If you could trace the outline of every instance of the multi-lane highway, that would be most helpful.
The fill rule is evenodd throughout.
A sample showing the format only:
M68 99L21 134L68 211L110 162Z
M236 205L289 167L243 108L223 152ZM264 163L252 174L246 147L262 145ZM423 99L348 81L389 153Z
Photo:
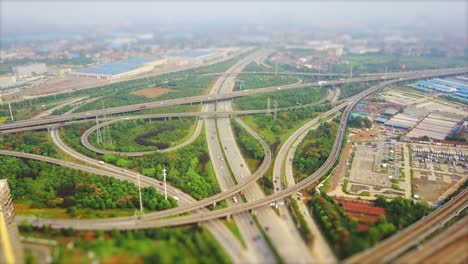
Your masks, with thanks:
M271 208L260 208L255 212L255 216L266 234L268 236L281 258L296 263L304 262L309 263L314 261L294 225L289 226L279 218ZM210 144L216 146L218 152L223 152L231 172L236 181L240 181L252 174L251 173L244 159L236 142L230 122L229 118L219 118L216 120L220 144ZM252 201L264 197L264 194L257 183L252 183L241 192L247 201ZM231 93L238 75L235 74L229 74L224 80L218 91L219 94ZM238 119L237 121L254 137L259 140L264 148L268 148L267 144L252 130ZM217 111L231 111L231 102L228 100L217 104ZM271 160L271 154L269 150L264 159ZM247 66L248 61L243 65L239 65L238 68ZM213 139L209 138L209 141L216 141L218 138ZM215 119L207 122L215 123Z
M217 179L224 193L227 189L237 185L231 174L221 146L219 142L220 131L216 127L216 121L213 119L206 119L204 122L208 149ZM257 262L265 261L269 263L276 262L272 251L258 228L254 223L252 216L247 212L232 216L238 227L242 237L246 243L248 251L257 258ZM261 53L258 53L253 56L247 58L233 66L224 75L217 79L210 93L212 95L217 94L226 83L226 80L230 77L230 73L238 69L244 67L252 60L261 56ZM229 207L234 205L243 203L242 196L234 194L225 201ZM204 111L215 111L216 105L213 103L205 104ZM269 167L272 155L268 156L264 159L265 169ZM268 146L264 143L264 151L270 153Z
M233 242L232 234L226 234L226 227L212 220L235 215L243 229L242 234L256 242L249 245L259 251L247 254L250 260L272 256L265 242L255 240L259 233L250 220L245 212L255 210L263 228L272 230L278 223L273 216L261 213L271 211L268 207L269 203L281 200L310 185L318 182L332 167L339 155L349 114L355 105L362 99L381 88L397 82L444 75L467 73L467 68L411 72L392 76L397 79L385 81L343 101L327 113L332 114L344 109L341 122L330 155L321 168L304 180L265 198L256 191L248 191L259 177L263 176L271 163L266 157L258 170L251 175L247 169L233 137L228 118L221 118L218 122L218 128L213 119L209 119L211 124L206 126L208 144L214 144L210 153L213 160L217 157L220 164L213 163L218 170L224 166L225 169L220 172L220 185L225 187L220 194L198 201L172 187L169 192L180 197L181 204L179 207L161 212L150 213L137 217L122 217L103 220L86 220L28 219L33 225L40 226L49 225L53 228L64 228L71 227L81 230L141 229L150 227L173 226L203 222L207 225L224 247L228 247L232 241L235 245L227 251L232 256L244 254L239 243ZM34 126L56 125L60 123L98 116L140 110L149 108L192 103L206 103L224 101L229 99L252 94L312 86L319 83L298 84L257 89L250 91L230 92L228 83L225 87L226 91L222 91L224 82L235 76L232 71L220 76L219 90L208 95L176 99L151 103L106 109L96 111L23 121L1 125L0 129L4 132ZM0 154L41 160L90 172L135 182L137 178L135 173L105 164L100 164L93 167L31 154L6 151L0 151ZM462 198L458 197L448 204L434 214L426 218L435 221L442 221L452 216L466 204L466 196L464 192ZM369 252L379 256L389 256L397 249L406 247L405 245L389 242L383 246L379 246L349 260L351 264L361 260L367 261ZM202 208L225 199L229 200L241 191L249 201L243 204L230 202L228 208L211 211ZM204 111L213 112L213 115L223 116L215 110L225 111L224 116L232 114L229 103L221 102L216 110L213 104L203 107ZM336 85L349 82L381 80L382 76L356 78L347 80L329 81L326 85ZM141 177L143 186L153 186L161 191L160 183L152 178ZM417 237L423 236L434 222L429 222L420 227L415 228ZM238 184L228 183L229 171L229 166ZM281 255L304 261L310 260L305 252L305 259L295 258L283 250ZM188 212L196 212L191 214L174 218L165 218ZM281 235L271 234L274 241L280 239ZM248 57L237 65L241 65L252 58ZM280 227L278 231L289 230ZM229 161L229 165L225 162L224 157ZM283 236L287 240L293 237ZM219 136L222 146L218 143ZM266 152L270 151L267 145ZM242 196L237 196L240 201Z
M168 106L188 104L214 102L255 94L266 93L280 90L284 90L302 88L314 86L319 86L318 81L309 83L295 84L240 91L235 92L211 95L205 95L160 101L124 106L73 114L51 117L35 120L26 120L0 125L0 130L6 130L8 129L57 123L73 120L91 118L98 116L110 115L143 110L151 108L155 108ZM465 73L467 68L454 68L450 69L444 69L421 71L407 72L399 75L395 74L390 78L398 78L403 80L409 76L418 76L418 78L427 78L452 73ZM386 76L382 75L383 76L361 77L348 79L329 81L321 86L339 85L340 84L358 82L380 81Z
M87 224L86 221L66 220L54 223L54 220L39 219L32 223L36 225L51 225L54 227L73 227L79 229L104 229L108 230L113 228L126 229L135 229L162 226L173 226L193 223L202 222L243 212L267 205L271 202L283 199L308 186L315 183L330 170L338 157L341 148L344 132L347 122L347 118L354 106L358 101L381 88L394 83L421 78L422 74L417 74L405 78L383 82L355 96L351 97L348 102L337 107L340 108L346 107L334 144L329 157L321 167L309 177L293 186L267 197L240 205L233 206L229 208L217 210L204 214L186 216L168 219L155 220L162 215L155 216L161 212L148 214L141 217L141 219L125 218L116 218L103 221L95 220L92 225ZM193 210L197 208L208 200L211 201L207 205L219 200L213 199L214 196L188 206L182 210L178 211L178 213L188 210ZM441 75L447 75L465 73L467 70L447 70L442 72L436 72L431 75L424 74L429 77ZM239 188L243 183L240 183L229 192L219 193L217 198L225 199L246 186Z
M110 118L110 120L100 123L86 130L81 137L81 144L85 147L99 154L116 154L124 156L141 156L150 154L158 151L163 152L170 152L192 143L200 134L203 123L203 118L210 118L220 116L228 116L247 115L265 113L271 111L267 109L232 111L210 111L209 113L205 107L201 112L186 112L180 113L158 114L153 114L135 115ZM189 139L178 145L166 149L153 151L129 152L119 152L102 149L92 145L89 141L89 136L97 130L110 125L116 122L123 121L141 119L159 119L171 117L196 117L201 118L197 121L197 125L193 133ZM278 111L282 111L307 107L322 104L335 99L337 95L333 93L329 89L327 97L313 103L296 106L286 107L277 109ZM27 129L34 129L38 127L30 127ZM14 130L14 132L19 132L18 130ZM8 130L3 132L9 132Z

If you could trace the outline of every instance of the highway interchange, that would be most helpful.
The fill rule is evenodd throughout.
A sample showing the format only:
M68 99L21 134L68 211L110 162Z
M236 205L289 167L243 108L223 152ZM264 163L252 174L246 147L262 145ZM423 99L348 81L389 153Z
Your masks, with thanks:
M286 215L284 222L268 205L273 202L278 202L309 186L314 186L334 165L339 155L345 133L348 117L351 111L358 102L370 94L388 85L398 82L438 76L466 73L466 68L443 69L427 71L407 72L354 78L327 82L326 86L355 82L382 81L368 89L343 101L334 102L335 107L319 117L331 117L343 111L339 129L330 156L318 170L301 182L295 183L291 176L292 169L288 162L294 154L294 149L309 129L313 128L318 122L317 118L306 124L290 136L281 149L275 161L275 177L280 177L277 170L286 165L287 186L283 189L279 188L273 195L265 196L256 182L272 164L272 155L267 144L253 131L239 119L235 118L248 132L261 142L265 152L265 157L260 167L253 174L249 171L237 145L232 131L229 116L260 113L264 110L233 111L230 104L230 99L248 95L315 86L319 83L304 83L232 92L235 80L244 67L259 56L265 56L265 52L256 52L243 59L220 76L208 95L181 98L155 102L52 117L44 117L1 125L0 132L5 133L35 129L49 129L54 143L72 157L91 166L31 154L8 151L0 151L0 155L6 155L40 160L97 174L135 182L140 179L142 186L153 186L162 192L161 183L154 179L89 158L71 149L61 141L57 128L70 123L99 116L124 113L146 109L175 105L199 103L203 104L202 112L161 114L141 116L113 117L99 125L104 126L117 121L138 118L161 118L179 116L200 116L194 133L185 145L196 139L204 124L210 155L222 193L198 201L171 186L168 190L169 194L180 198L179 207L159 212L150 213L137 217L122 217L103 220L72 220L28 218L19 218L20 221L27 220L36 226L50 226L54 228L65 228L72 227L78 230L140 229L144 228L204 223L211 231L233 259L248 261L273 260L271 250L265 241L257 238L262 237L259 227L265 230L282 258L301 263L313 262L314 258L305 246L287 215L287 210L281 209L282 214ZM247 238L248 251L242 259L242 247L222 223L216 220L225 217L234 217L243 237ZM229 204L227 208L211 211L204 208L224 200ZM466 203L464 194L449 207L460 210L460 198ZM98 126L95 126L83 135L82 141L85 146L88 137ZM254 224L252 214L262 224L258 227ZM167 218L189 212L193 212L183 216ZM349 263L359 263L351 259ZM337 101L335 97L328 101ZM237 196L237 203L232 197Z

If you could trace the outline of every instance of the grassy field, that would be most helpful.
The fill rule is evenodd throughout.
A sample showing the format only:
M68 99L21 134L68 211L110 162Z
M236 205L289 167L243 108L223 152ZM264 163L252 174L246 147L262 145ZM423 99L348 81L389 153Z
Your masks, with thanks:
M88 96L92 98L103 96L103 103L99 100L82 107L78 111L84 111L106 107L118 106L135 103L141 103L153 101L156 99L168 99L196 95L204 93L216 77L212 76L201 76L201 74L207 73L224 71L249 54L242 54L231 59L215 64L194 69L186 70L174 73L170 73L157 76L141 78L102 86L90 89L74 91L74 92L25 100L12 103L12 107L14 111L18 111L18 119L24 119L32 116L31 112L39 111L42 105L49 107L58 102L84 96ZM153 99L130 94L132 91L154 86L172 89L170 93ZM0 117L8 116L8 105L4 104L0 106Z
M90 140L93 145L109 150L125 152L143 151L163 149L177 145L187 140L192 134L196 124L195 119L189 118L184 119L170 119L166 121L154 120L152 121L140 119L117 122L110 125L109 130L101 128L101 132L104 136L105 141L99 144L96 142L97 136L96 132L90 135ZM110 139L108 136L110 133Z
M238 79L244 81L244 85L242 89L244 90L249 89L253 89L266 87L273 86L290 84L298 82L298 79L282 75L277 76L271 75L262 75L244 74L238 75ZM234 90L240 90L238 85L236 85Z
M272 110L274 108L274 104L276 101L278 108L296 106L308 104L318 101L326 96L328 90L317 87L309 87L307 88L303 88L290 90L278 91L270 93L251 95L239 98L233 100L233 105L235 109L245 110L252 109L267 109L267 103L269 97L270 99L270 106Z

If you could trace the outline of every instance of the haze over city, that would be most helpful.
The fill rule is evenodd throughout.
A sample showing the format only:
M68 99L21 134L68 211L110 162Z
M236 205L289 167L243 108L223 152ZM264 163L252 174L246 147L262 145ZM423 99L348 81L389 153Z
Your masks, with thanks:
M0 263L357 263L467 263L468 145L468 1L195 1L0 1Z

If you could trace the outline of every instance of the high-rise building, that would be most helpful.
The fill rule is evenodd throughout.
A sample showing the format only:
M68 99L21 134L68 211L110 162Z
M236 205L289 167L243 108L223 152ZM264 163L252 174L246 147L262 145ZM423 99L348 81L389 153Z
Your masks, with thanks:
M0 263L23 263L23 252L21 244L19 232L17 226L15 222L15 214L13 206L12 199L10 195L10 190L7 183L7 180L1 179L0 182Z

